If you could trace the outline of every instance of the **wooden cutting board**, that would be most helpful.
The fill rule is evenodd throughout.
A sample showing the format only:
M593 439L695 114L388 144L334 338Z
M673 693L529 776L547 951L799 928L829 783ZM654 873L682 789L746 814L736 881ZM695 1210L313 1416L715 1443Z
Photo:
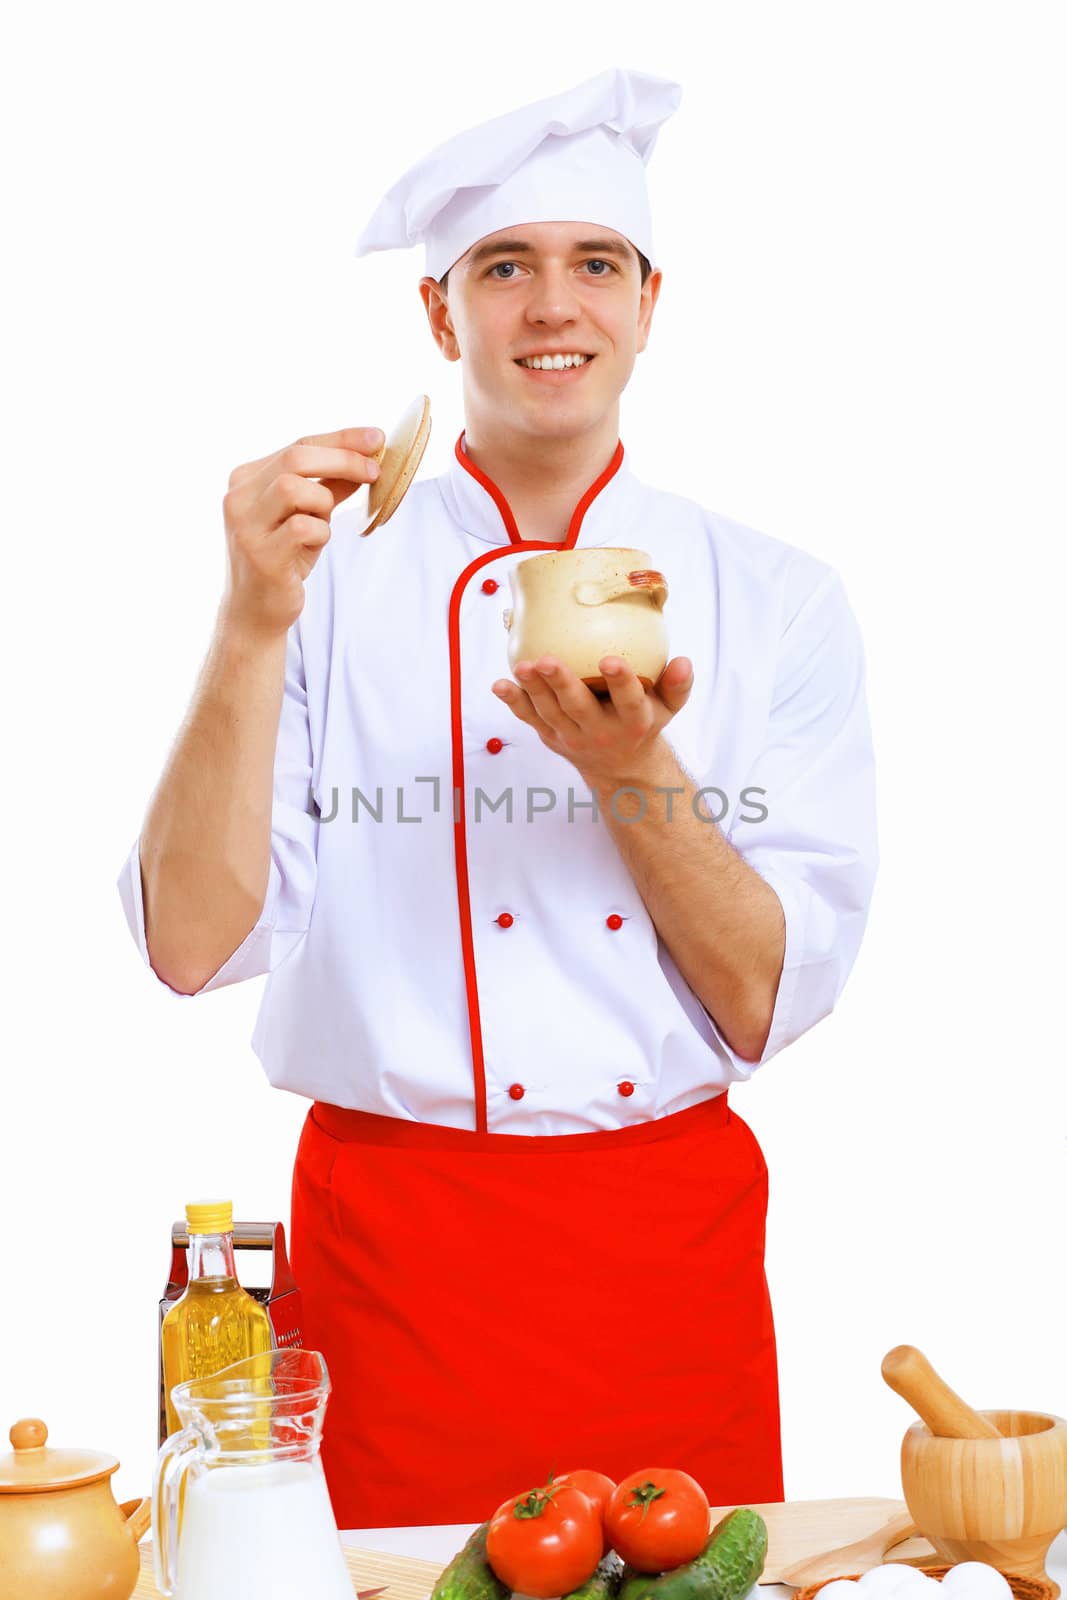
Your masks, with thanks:
M762 1504L754 1506L768 1525L769 1549L761 1584L779 1583L781 1571L795 1562L873 1533L894 1515L907 1509L902 1500L873 1497ZM379 1600L426 1600L446 1562L437 1562L347 1547L345 1553L355 1591L387 1584L387 1591ZM153 1579L151 1543L146 1540L141 1547L141 1576L132 1600L161 1600ZM934 1558L932 1547L923 1539L912 1539L893 1548L893 1558ZM734 1507L712 1508L712 1525Z

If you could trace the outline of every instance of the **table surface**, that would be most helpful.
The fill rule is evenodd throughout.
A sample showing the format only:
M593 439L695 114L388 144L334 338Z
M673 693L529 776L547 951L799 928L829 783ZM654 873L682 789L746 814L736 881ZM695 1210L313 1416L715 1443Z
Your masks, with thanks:
M341 1537L345 1544L378 1551L447 1563L461 1547L478 1524L469 1524L390 1528L342 1530ZM1067 1531L1053 1542L1046 1565L1047 1572L1067 1595ZM773 1596L785 1600L796 1592L785 1584L760 1586L760 1600Z

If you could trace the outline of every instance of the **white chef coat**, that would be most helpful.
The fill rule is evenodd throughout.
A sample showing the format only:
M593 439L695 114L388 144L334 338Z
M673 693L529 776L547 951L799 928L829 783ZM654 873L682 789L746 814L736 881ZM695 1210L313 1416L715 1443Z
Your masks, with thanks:
M444 474L416 482L389 522L362 539L362 495L341 504L288 638L284 697L277 740L269 881L261 918L198 994L268 973L252 1041L272 1085L344 1107L450 1126L535 1135L608 1129L681 1111L741 1080L832 1011L855 959L868 913L877 860L873 765L861 637L836 570L805 552L636 479L621 447L575 507L576 547L619 546L643 549L667 579L670 653L693 659L694 690L663 734L706 797L729 840L779 896L786 920L786 952L769 1035L759 1063L739 1058L677 970L586 787L571 764L549 750L490 690L495 679L510 675L503 611L511 602L508 573L537 549L522 545L504 496L466 457L462 433ZM137 841L118 880L130 929L148 963ZM456 824L455 788L465 795L465 816Z

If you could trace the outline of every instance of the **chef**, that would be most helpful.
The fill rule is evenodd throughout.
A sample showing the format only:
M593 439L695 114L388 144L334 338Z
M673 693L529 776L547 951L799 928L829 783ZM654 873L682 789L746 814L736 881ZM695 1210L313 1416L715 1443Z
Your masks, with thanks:
M119 882L131 930L158 980L183 997L268 973L253 1041L271 1083L311 1100L292 1175L292 1258L304 1300L304 1343L323 1351L334 1381L322 1457L341 1527L481 1521L505 1498L578 1464L618 1478L647 1463L681 1467L700 1480L712 1504L783 1498L775 1337L764 1267L767 1170L759 1145L727 1093L832 1010L857 955L876 869L873 769L861 640L839 576L824 562L633 475L619 433L619 398L648 339L662 275L652 237L645 169L660 127L679 104L679 85L639 72L612 70L451 138L401 176L370 218L357 252L424 247L420 297L440 355L461 365L465 423L442 474L417 479L390 520L363 539L362 485L381 435L363 427L312 437L235 470L224 503L230 569L214 638L189 712ZM621 657L603 657L601 697L550 656L508 667L504 619L515 565L542 551L640 548L668 581L667 625L675 655L647 690ZM697 403L705 367L696 362L688 398Z

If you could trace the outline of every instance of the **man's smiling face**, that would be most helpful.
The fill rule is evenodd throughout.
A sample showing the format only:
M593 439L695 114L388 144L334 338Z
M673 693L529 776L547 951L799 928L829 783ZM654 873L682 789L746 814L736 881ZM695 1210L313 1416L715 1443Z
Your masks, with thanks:
M449 270L445 289L426 276L419 284L435 338L447 359L463 361L464 398L468 419L492 419L492 425L542 437L573 437L596 427L617 402L646 343L662 274L654 271L642 286L638 251L621 235L601 225L576 222L545 222L509 227L477 241ZM582 356L586 361L558 370L536 370L521 363L531 357Z

